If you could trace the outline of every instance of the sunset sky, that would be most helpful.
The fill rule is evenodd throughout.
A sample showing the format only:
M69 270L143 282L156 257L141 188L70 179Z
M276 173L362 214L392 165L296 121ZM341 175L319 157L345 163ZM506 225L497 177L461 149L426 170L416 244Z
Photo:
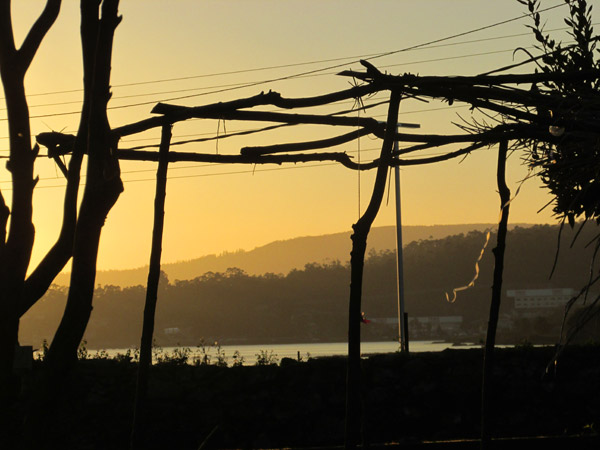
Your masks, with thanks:
M156 101L192 106L250 96L271 89L287 97L311 96L349 88L349 79L335 75L342 69L362 69L357 61L397 50L393 55L370 60L380 69L396 74L408 72L424 75L474 75L527 58L525 52L512 52L519 46L535 51L527 17L410 51L401 50L522 16L526 9L515 0L378 0L374 1L300 0L243 1L179 0L121 0L120 11L124 17L115 34L109 119L114 127L148 118ZM248 250L275 240L349 230L358 217L359 201L363 212L370 197L374 172L359 174L331 163L258 167L176 163L169 168L163 262L173 262L225 251ZM465 158L429 166L402 168L403 222L408 225L492 223L498 219L498 200L495 184L496 149L483 149ZM33 134L52 130L75 133L82 96L82 79L78 1L65 0L59 17L43 43L26 78ZM125 191L109 215L103 232L98 269L123 269L146 265L149 259L156 163L121 163ZM35 168L40 180L34 199L36 234L34 262L39 260L56 239L60 226L65 181L52 161L41 157ZM315 139L351 131L314 127L299 127L233 139L177 147L179 151L215 152L237 154L241 146ZM451 122L470 117L468 106L406 101L400 106L400 121L420 124L422 133L447 133L459 131ZM536 212L551 199L536 178L525 182L511 209L511 222L553 223L551 208ZM195 120L173 127L173 141L255 128L265 124ZM37 0L13 1L14 26L19 43L45 2ZM382 142L367 137L335 149L366 161L375 158ZM568 41L562 20L568 9L563 5L542 15L559 40ZM507 175L513 192L527 173L518 154L511 156ZM122 148L158 143L160 129L143 135L129 137L120 143ZM3 101L0 107L0 157L8 154L6 113ZM374 226L394 224L393 199L383 206ZM3 167L0 171L0 189L10 202L10 177ZM352 101L312 112L330 112L352 108ZM385 109L372 109L369 113L385 121ZM543 8L565 4L562 0L542 1ZM290 77L320 69L319 73ZM385 99L382 93L368 102Z

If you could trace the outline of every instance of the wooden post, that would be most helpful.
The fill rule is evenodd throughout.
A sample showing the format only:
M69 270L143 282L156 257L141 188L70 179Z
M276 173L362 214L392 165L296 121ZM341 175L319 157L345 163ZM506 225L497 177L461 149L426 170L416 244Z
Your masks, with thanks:
M157 296L160 274L163 230L164 226L164 206L165 202L168 164L168 153L172 134L170 124L165 124L162 128L161 143L159 153L159 162L156 176L157 180L154 207L154 220L150 261L143 324L138 371L131 438L131 449L144 448L144 423L149 369L152 363L152 345Z
M509 211L510 191L506 184L505 175L505 170L508 141L502 141L499 147L497 175L497 182L501 206L501 218L499 224L497 238L497 244L493 251L495 259L492 290L492 295L484 354L482 381L481 420L481 450L489 448L494 417L491 402L494 391L493 376L495 340L501 300L504 257Z
M409 328L408 313L404 312L403 320L404 322L404 340L402 344L402 351L406 353L410 352L409 351Z
M391 92L386 128L372 196L369 204L364 214L353 227L351 259L351 278L349 308L348 350L347 373L346 404L345 443L346 449L354 449L360 441L361 428L361 375L360 352L360 327L362 322L361 307L364 260L368 234L380 207L385 190L388 168L392 159L392 148L395 137L398 112L401 95L399 91L395 90Z

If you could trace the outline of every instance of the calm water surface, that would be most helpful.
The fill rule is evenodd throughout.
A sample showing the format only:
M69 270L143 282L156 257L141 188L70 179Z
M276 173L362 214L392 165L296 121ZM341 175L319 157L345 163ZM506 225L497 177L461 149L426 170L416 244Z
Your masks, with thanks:
M230 365L233 361L233 355L237 351L247 365L252 365L256 363L257 355L270 355L278 360L284 357L295 358L299 356L303 359L307 359L307 353L311 357L342 355L347 355L347 343L343 342L334 343L310 343L276 344L236 345L224 345L219 348ZM435 352L444 350L448 348L473 348L473 345L454 345L450 343L435 341L411 341L410 346L410 352ZM399 344L395 341L388 341L384 342L365 342L361 344L361 351L363 355L379 353L392 353L399 350ZM190 363L196 358L203 358L204 352L214 361L217 356L217 348L213 346L204 347L179 347L189 349ZM114 356L119 353L124 354L128 349L107 349L108 356ZM165 354L172 354L179 348L175 347L165 347L158 350ZM93 357L95 351L88 352ZM157 349L153 355L157 355Z

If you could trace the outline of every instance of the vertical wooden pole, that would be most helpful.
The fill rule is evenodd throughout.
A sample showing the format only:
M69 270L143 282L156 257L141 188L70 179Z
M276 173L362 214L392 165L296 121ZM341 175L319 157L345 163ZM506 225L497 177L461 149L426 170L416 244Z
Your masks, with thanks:
M131 449L144 448L144 423L149 369L152 362L152 345L157 297L161 263L162 241L164 225L164 207L166 195L167 172L168 166L168 155L171 137L171 124L165 124L162 128L161 142L160 146L154 207L154 220L150 261L143 324L135 399L133 421L131 435Z
M400 91L392 91L391 93L385 134L383 143L372 196L369 204L364 214L353 227L351 259L351 278L349 308L348 351L346 401L345 442L346 449L354 449L360 442L361 428L361 375L360 352L360 328L362 321L361 308L364 259L366 249L368 233L380 207L385 190L388 168L392 160L392 150L396 132L398 112L401 96Z
M409 351L409 326L408 313L404 312L403 318L404 328L404 338L402 350L403 352L408 353Z
M394 166L395 184L396 225L396 247L397 277L397 291L398 313L399 339L401 353L407 351L407 333L405 323L405 307L404 284L403 255L402 223L401 216L401 192L400 171L399 166ZM394 141L394 151L399 151L399 144L397 140Z
M495 259L492 290L492 295L484 354L482 381L481 426L481 450L489 449L494 418L493 416L492 399L494 392L493 376L495 340L501 300L503 268L509 210L510 191L506 184L505 175L505 170L508 141L501 141L499 148L497 174L497 182L501 207L501 218L499 224L497 238L497 244L493 251Z

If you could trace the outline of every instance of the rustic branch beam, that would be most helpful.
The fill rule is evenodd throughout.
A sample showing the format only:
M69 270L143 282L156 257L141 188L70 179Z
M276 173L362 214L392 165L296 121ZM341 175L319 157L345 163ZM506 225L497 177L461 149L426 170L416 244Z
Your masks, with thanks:
M434 163L444 161L460 156L470 153L470 152L489 145L491 144L487 143L483 143L475 143L465 148L456 151L450 152L446 154L433 157L410 159L411 160L403 159L394 159L391 165L393 166L397 165L400 166L421 165Z
M515 74L497 75L457 76L420 76L412 74L396 75L383 74L379 71L369 70L372 65L361 61L368 69L366 73L352 70L342 71L338 75L356 78L366 82L374 82L379 86L379 90L394 87L422 87L430 85L459 86L497 86L507 84L525 84L547 82L557 82L591 80L600 78L600 70L589 70L576 72Z
M213 141L232 137L248 135L254 134L262 132L290 126L292 126L288 124L281 124L277 125L269 126L258 129L235 132L230 133L226 134L203 138L192 139L174 142L170 144L171 146L182 145L193 143L197 143ZM140 150L150 148L159 148L161 144L149 144L127 148L126 150Z
M296 125L298 124L293 124L283 123L285 124L274 125L252 130L250 130L235 132L204 138L192 139L180 141L172 142L170 146L183 145L191 143L196 143L212 141L233 137L253 134ZM389 103L388 99L383 101L360 107L361 111ZM146 145L136 146L128 149L135 150L139 150L149 148L158 148L160 144L148 144ZM333 116L346 114L357 111L357 107L352 109L337 112L330 114ZM409 126L409 124L405 124L405 126ZM51 134L49 133L41 133L44 134Z
M356 139L365 135L371 134L370 130L364 128L335 137L319 140L285 144L279 144L267 146L247 147L240 148L240 153L243 155L263 155L284 152L290 152L312 150L333 147Z
M339 126L362 127L378 137L383 138L385 130L385 125L372 118L344 117L339 117L326 115L293 114L274 112L252 111L231 111L217 115L207 113L200 116L202 118L248 121L264 121L294 124L310 124ZM438 143L471 142L496 139L498 141L499 136L486 131L479 134L437 135L412 134L408 133L395 133L395 138L400 141L409 142ZM541 137L537 128L533 128L535 137ZM522 138L528 136L527 132L523 132ZM531 126L523 123L523 127Z
M455 143L476 142L490 143L499 142L505 139L511 140L524 139L535 139L552 143L558 139L549 134L547 127L532 124L522 123L520 124L506 124L500 125L491 130L469 134L444 135L395 133L395 139L405 142L416 142L420 144L402 150L399 154L403 154L416 151ZM268 148L270 153L326 148L329 141L329 146L338 145L345 140L350 141L358 136L358 132L354 131L328 140L299 143L281 144L265 147L248 147L242 149L242 153L246 155L247 149L255 148L259 149ZM264 128L225 135L218 137L202 138L171 143L171 145L181 145L189 143L210 141L222 138L253 133L292 125L289 113L279 119L289 119L291 123L285 123ZM60 155L73 150L68 148L66 144L74 141L67 136L53 131L53 141L49 142L46 138L37 140L44 145L51 145L55 142L65 143L60 148ZM361 135L372 133L380 138L384 125L371 119L365 123L371 124L376 123L378 128L374 131L369 127L361 128ZM337 123L349 124L357 124L357 118L353 118L322 116L315 116L320 118L327 117L331 119L345 119ZM120 155L127 150L137 150L156 147L155 143L150 145L118 150ZM260 117L253 116L255 120Z
M320 162L327 161L338 162L349 169L358 170L369 170L377 166L376 161L360 164L353 162L348 154L341 152L284 155L263 155L259 156L249 155L234 155L175 152L170 151L168 155L169 162L200 162L230 164L274 164L312 162ZM117 151L117 155L120 160L151 161L158 161L158 153L149 151L136 151L123 149Z
M172 105L173 107L182 111L181 113L167 116L172 121L176 118L183 117L181 114L185 113L186 119L192 118L213 119L267 122L275 122L293 124L309 124L339 126L347 126L354 127L359 126L371 129L373 133L377 132L382 135L386 127L373 118L365 117L360 118L354 117L341 117L330 115L302 114L293 114L267 111L225 110L216 112L210 111L205 111L198 109Z
M164 116L150 118L131 124L115 128L112 134L121 137L145 131L156 127L160 127L166 123L173 123L195 117L203 117L203 113L212 113L207 118L212 118L220 113L238 109L269 105L287 109L325 105L338 101L360 97L382 90L375 85L369 84L324 95L304 98L283 98L279 93L271 91L243 99L226 102L222 102L196 107L184 107L158 103L151 112Z
M129 124L122 126L114 128L112 131L113 136L120 138L131 135L144 132L154 128L161 127L166 124L175 123L170 121L167 117L163 116L153 117Z
M253 107L270 105L286 109L320 106L333 103L339 101L354 98L358 98L381 90L376 86L368 85L358 86L329 94L319 96L302 98L283 98L280 93L272 91L266 93L262 93L252 97L226 102L221 102L197 107L187 108L187 110L193 110L194 114L215 113ZM152 113L158 114L179 116L181 114L186 115L187 113L178 106L161 103L159 103L153 108Z
M564 97L555 95L543 94L533 91L523 89L492 86L485 87L477 86L449 86L441 85L411 86L407 86L407 91L415 95L425 96L435 98L442 98L467 102L474 98L479 99L492 100L504 102L515 103L522 107L531 106L529 107L537 106L541 104L550 104L565 101Z

